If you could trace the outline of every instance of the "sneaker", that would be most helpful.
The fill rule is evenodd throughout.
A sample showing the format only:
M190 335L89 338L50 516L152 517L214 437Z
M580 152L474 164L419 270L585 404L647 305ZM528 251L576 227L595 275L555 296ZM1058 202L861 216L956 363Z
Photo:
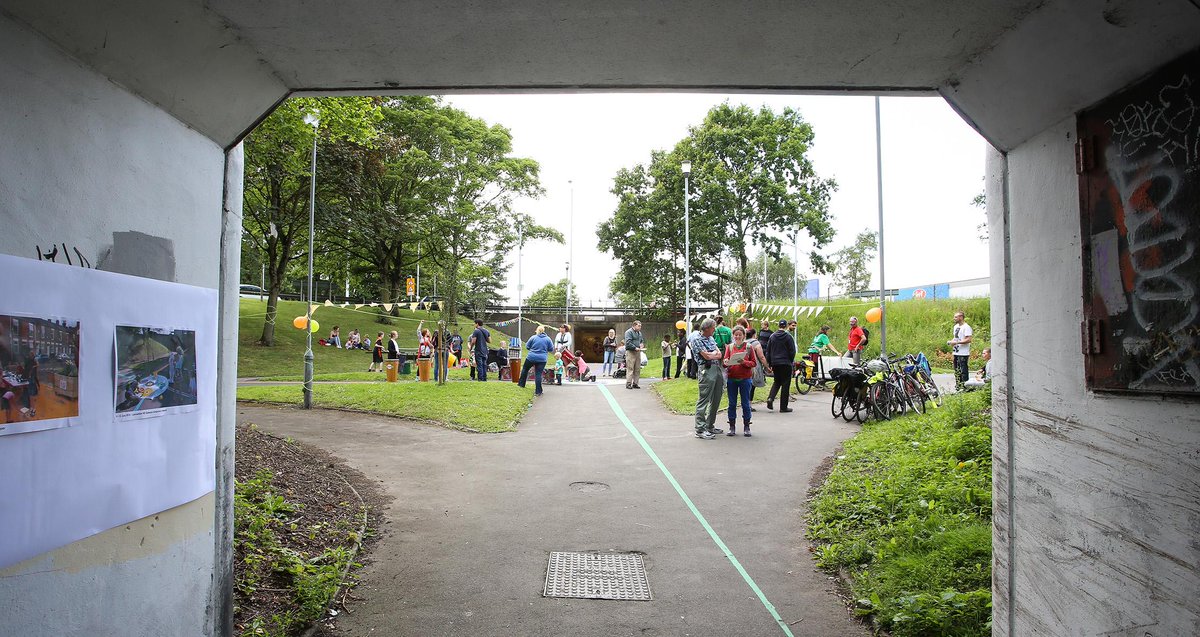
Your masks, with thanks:
M752 412L756 412L757 411L754 407L750 407L750 411Z
M781 413L789 413L795 410L791 409L793 408L788 408L784 407L786 408L782 408L778 411Z
M640 389L640 386L636 384L635 384L631 386L633 387L631 388L636 389Z
M736 428L735 426L732 422L729 427L728 431L725 436L736 436Z
M774 407L773 402L772 400L768 400L766 404L766 407L768 411L773 411Z
M720 434L725 433L723 429L712 427L710 427L705 430L707 431L715 436Z
M744 429L744 437L751 437L752 435L748 426L747 425Z
M713 434L706 430L695 433L695 437L699 439L707 440L711 440L715 438Z

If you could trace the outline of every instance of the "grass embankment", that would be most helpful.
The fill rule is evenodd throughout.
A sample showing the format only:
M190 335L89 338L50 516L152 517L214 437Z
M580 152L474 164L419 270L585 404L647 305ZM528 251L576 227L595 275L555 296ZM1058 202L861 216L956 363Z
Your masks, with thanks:
M845 443L845 450L811 504L808 535L817 545L817 563L826 570L846 572L859 614L870 615L878 626L896 636L990 636L991 600L991 468L990 392L976 392L948 397L946 406L929 414L867 424L861 433Z
M324 382L386 382L386 373L374 372L356 371L358 372L342 372L322 374L314 374L313 381ZM303 376L295 374L257 377L257 380L267 382L303 382ZM450 368L449 380L453 381L460 380L469 380L470 368ZM413 380L415 373L415 363L414 361L409 374L400 374L399 379L404 380Z
M434 312L401 310L399 316L385 316L381 308L364 307L359 309L319 306L313 316L321 330L313 335L314 369L320 373L365 372L371 361L371 352L318 346L318 339L327 337L334 325L340 326L343 341L353 328L374 339L377 333L397 330L400 348L413 349L417 346L416 332L419 322L424 320L427 327L433 329L440 315ZM298 301L279 301L273 346L263 346L258 343L266 315L266 302L242 297L240 301L238 370L239 378L291 375L303 371L303 357L306 347L306 333L292 326L293 318L305 314L305 303ZM474 325L460 315L458 325L460 335L467 339ZM499 340L493 330L493 347ZM389 323L378 322L384 317Z
M952 355L946 341L952 339L953 313L962 310L974 333L971 348L972 370L981 366L980 355L983 349L990 346L990 299L985 297L966 299L910 300L887 303L887 338L889 351L896 354L924 352L934 366L946 369L953 368ZM829 302L807 301L801 305L816 305L830 308L814 316L800 316L797 320L797 346L801 353L807 352L808 345L824 323L832 326L830 341L840 351L844 351L847 345L849 317L854 316L872 333L865 354L871 358L880 354L880 325L866 323L865 313L872 306L878 306L877 301L863 301L852 299L841 299ZM763 301L763 304L792 306L789 300ZM792 318L769 313L771 319Z
M313 402L316 407L353 410L433 422L454 428L480 432L501 432L515 430L517 422L532 402L533 386L522 388L511 382L451 382L441 385L408 381L396 383L354 383L319 385L313 388ZM243 386L238 388L238 400L290 405L302 405L303 396L300 385L279 386Z
M673 413L683 415L690 415L695 413L699 392L697 380L689 379L682 375L670 381L653 383L650 387L660 398L665 407ZM757 405L764 403L769 391L769 386L757 389L752 404ZM724 410L728 407L727 393L723 390L721 396L720 409Z

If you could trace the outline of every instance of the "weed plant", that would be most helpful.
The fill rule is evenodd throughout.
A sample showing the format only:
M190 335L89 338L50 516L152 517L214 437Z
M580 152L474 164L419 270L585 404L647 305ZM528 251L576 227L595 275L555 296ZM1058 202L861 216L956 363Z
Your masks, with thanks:
M845 450L811 504L807 532L816 545L818 566L847 575L858 613L871 617L877 627L900 637L927 636L985 636L991 633L991 468L990 391L949 396L945 406L924 416L911 415L890 421L868 423L860 434L845 443Z
M235 482L235 525L234 544L236 553L242 557L244 568L235 585L239 596L250 596L261 587L275 587L284 584L292 596L292 606L268 617L254 617L242 627L242 635L285 636L320 618L341 581L341 575L351 561L351 551L347 545L358 541L357 531L349 528L309 528L309 539L316 539L317 534L330 534L346 544L335 545L314 556L284 546L280 539L282 533L297 530L293 518L300 508L277 493L271 483L273 476L269 471L261 470L251 480Z

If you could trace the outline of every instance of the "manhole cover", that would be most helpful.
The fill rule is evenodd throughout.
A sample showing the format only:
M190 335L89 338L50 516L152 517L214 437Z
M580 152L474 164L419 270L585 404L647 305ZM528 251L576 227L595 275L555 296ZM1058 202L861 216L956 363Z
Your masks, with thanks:
M552 552L549 558L544 593L544 597L559 597L640 601L648 601L652 599L642 555L632 553L598 553Z
M575 490L585 493L593 493L606 491L610 490L610 486L604 483L585 481L583 482L574 482L570 484L570 487Z

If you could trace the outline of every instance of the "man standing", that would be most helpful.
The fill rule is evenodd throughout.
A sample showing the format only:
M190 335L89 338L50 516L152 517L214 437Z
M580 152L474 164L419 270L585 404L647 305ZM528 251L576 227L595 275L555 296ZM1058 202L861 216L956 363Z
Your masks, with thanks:
M687 377L693 379L697 379L698 375L698 369L696 361L696 356L690 345L693 340L701 335L699 329L693 324L691 330L687 336L688 346Z
M792 411L788 406L790 385L796 353L795 342L790 332L786 330L787 320L782 318L779 322L779 330L772 334L768 352L768 363L772 370L774 381L767 400L767 410L773 410L773 402L778 391L780 394L780 413L787 413Z
M641 330L642 323L636 319L624 335L624 347L626 354L625 358L627 367L626 389L640 389L638 382L640 380L641 354L646 349L644 339Z
M759 330L757 333L757 337L765 351L769 346L769 340L773 333L769 319L763 319Z
M700 439L711 440L724 431L715 428L715 423L724 387L724 381L720 363L722 355L713 337L717 322L711 319L705 319L701 324L699 334L693 337L689 344L698 369L699 380L698 385L699 390L695 416L695 436Z
M847 351L851 356L853 364L857 365L861 364L861 355L865 342L865 334L862 329L858 324L858 318L852 316L849 321L850 328L849 330Z
M475 319L475 329L470 338L470 343L476 360L477 370L477 381L486 382L486 377L488 365L488 346L490 342L490 331L483 327L483 321L480 319Z
M968 363L969 365L970 346L973 336L973 330L965 321L965 315L961 310L954 314L953 338L946 343L952 347L952 351L956 382L956 388L961 391L968 379L969 373Z
M732 329L725 325L722 316L717 316L715 322L716 327L713 337L719 348L723 356L727 347L732 341Z

